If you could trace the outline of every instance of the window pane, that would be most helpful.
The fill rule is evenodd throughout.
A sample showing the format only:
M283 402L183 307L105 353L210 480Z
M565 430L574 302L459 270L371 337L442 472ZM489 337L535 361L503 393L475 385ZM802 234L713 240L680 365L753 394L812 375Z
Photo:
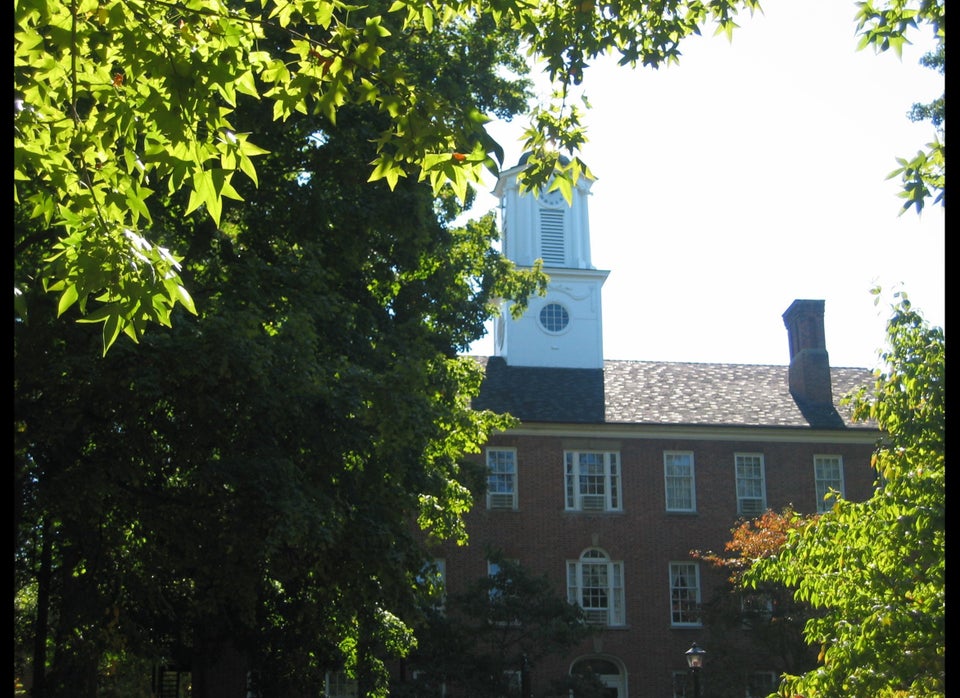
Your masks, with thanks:
M488 509L514 509L516 505L517 484L516 475L516 453L514 449L498 449L492 448L487 450L487 486L486 501Z
M832 497L827 497L832 488L843 495L844 491L843 487L842 460L839 456L815 456L815 468L816 490L818 512L828 511L832 506Z
M578 562L568 561L567 576L568 599L577 604L584 610L588 623L602 625L621 625L625 624L623 578L622 563L611 561L602 549L592 548L584 551Z
M601 454L593 453L581 453L579 460L579 468L580 494L604 494L604 484L605 476L603 460Z
M735 466L738 513L743 516L757 516L761 515L766 505L763 460L762 454L735 454Z
M675 624L699 624L699 592L697 568L695 563L672 563L670 567L671 585L671 622Z
M565 454L565 505L567 509L583 511L599 511L620 510L621 506L619 467L618 452L590 452L568 451Z
M693 458L691 453L664 453L666 505L667 510L678 511L694 511L694 501Z

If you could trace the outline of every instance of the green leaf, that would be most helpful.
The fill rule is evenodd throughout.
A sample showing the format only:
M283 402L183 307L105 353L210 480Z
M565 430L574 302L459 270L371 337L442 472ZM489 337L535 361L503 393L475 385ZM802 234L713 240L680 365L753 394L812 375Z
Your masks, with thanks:
M75 303L76 303L79 297L77 286L74 284L69 284L61 294L58 304L57 316L60 316Z

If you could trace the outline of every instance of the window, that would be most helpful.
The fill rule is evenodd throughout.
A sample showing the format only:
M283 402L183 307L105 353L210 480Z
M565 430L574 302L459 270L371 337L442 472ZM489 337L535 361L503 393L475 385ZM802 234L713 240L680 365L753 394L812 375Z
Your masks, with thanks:
M584 611L587 621L592 624L615 626L624 625L624 599L622 562L613 562L602 549L592 548L585 551L578 561L567 561L567 582L568 600L579 605Z
M487 561L488 575L490 583L490 588L488 593L488 597L491 603L496 603L503 599L504 595L504 588L509 582L508 578L498 576L501 575L501 566L499 562Z
M522 624L517 615L517 610L521 602L519 595L523 593L517 586L515 575L523 576L519 571L519 564L518 560L504 559L499 562L487 560L489 589L488 593L489 605L487 618L489 622L503 626L513 625L518 626Z
M735 457L736 484L738 515L750 518L761 516L766 509L763 454L737 453Z
M539 320L542 327L547 331L553 333L558 333L566 329L569 324L570 318L568 311L561 305L557 303L549 303L542 308L539 314Z
M831 494L831 490L843 497L844 493L842 457L833 455L815 455L814 459L815 473L815 483L817 499L817 510L819 514L828 511L832 508L836 494Z
M773 613L773 601L771 595L761 592L743 592L740 597L741 605L741 627L747 630L751 629L759 624L769 622Z
M445 603L445 559L439 558L425 565L417 580L427 604L437 610L443 610Z
M507 449L491 448L486 451L488 473L487 502L488 509L517 509L517 490L516 453L515 449Z
M673 671L672 674L673 698L694 698L693 680L690 671Z
M325 680L325 695L329 698L357 698L357 684L356 680L348 678L346 674L340 670L336 672L327 672Z
M437 696L446 696L446 684L442 677L434 675L424 670L415 670L411 672L411 677L417 686L424 695Z
M747 675L745 698L766 698L777 691L779 682L777 674L771 671L761 671L759 672L753 672Z
M665 491L666 495L666 511L672 511L691 512L695 511L695 486L693 452L664 452Z
M584 511L617 511L621 509L620 494L619 455L615 452L594 452L566 451L565 456L566 509Z
M670 564L671 606L671 625L676 626L701 626L700 613L700 601L699 568L697 563L677 562Z
M518 697L522 696L522 675L521 671L515 670L505 670L503 673L503 681L504 697Z

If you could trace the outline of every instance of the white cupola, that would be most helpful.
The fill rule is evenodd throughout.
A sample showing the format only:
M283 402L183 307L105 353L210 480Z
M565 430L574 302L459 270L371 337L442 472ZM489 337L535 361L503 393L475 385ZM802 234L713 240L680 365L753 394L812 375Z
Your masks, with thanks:
M559 191L543 193L538 197L530 193L521 193L517 177L526 168L526 157L522 157L518 165L502 172L494 191L500 202L500 219L503 254L520 267L531 267L537 259L542 259L545 272L550 278L546 296L531 296L526 313L518 320L513 320L505 306L495 322L494 335L495 355L502 357L508 365L520 366L579 368L603 368L601 288L610 272L595 269L591 262L588 200L593 180L582 176L574 189L572 204L568 204Z

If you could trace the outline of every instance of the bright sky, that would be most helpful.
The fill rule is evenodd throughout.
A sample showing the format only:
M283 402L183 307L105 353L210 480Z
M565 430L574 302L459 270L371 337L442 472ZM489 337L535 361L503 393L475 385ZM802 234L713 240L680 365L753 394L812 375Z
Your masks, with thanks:
M894 286L905 292L931 325L945 326L945 215L940 205L898 215L900 180L885 178L897 166L896 157L911 157L934 137L932 125L911 123L905 116L914 102L929 102L943 92L943 76L918 64L919 57L933 45L919 34L900 60L893 52L856 51L854 0L767 0L764 14L743 18L731 44L722 36L705 36L683 43L680 64L658 70L618 68L613 60L594 64L586 73L583 87L592 107L586 117L589 140L581 154L596 176L590 203L593 266L611 271L602 291L605 358L612 359L783 365L789 362L787 335L781 317L794 298L824 299L827 348L832 366L874 367L884 342ZM524 118L490 129L506 150L505 167L518 163ZM473 210L478 215L498 205L493 195L482 195ZM489 335L471 348L471 354L493 354ZM887 292L877 307L869 290L878 284Z

